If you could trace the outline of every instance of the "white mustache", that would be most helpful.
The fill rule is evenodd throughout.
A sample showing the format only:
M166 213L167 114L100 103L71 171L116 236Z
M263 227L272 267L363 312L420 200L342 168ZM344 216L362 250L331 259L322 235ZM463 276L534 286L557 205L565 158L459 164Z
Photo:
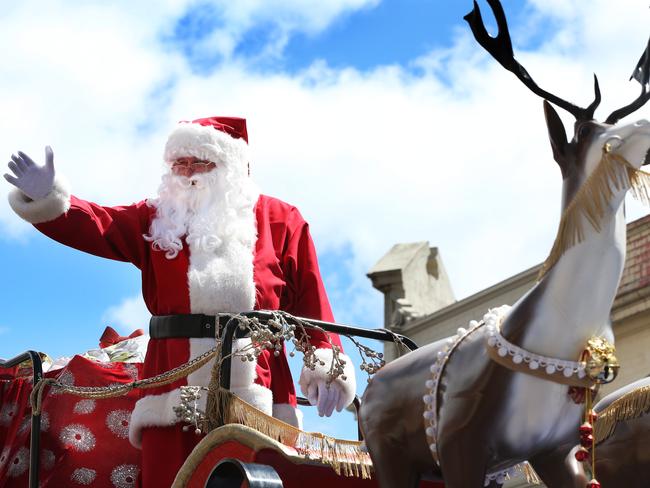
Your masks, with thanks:
M227 170L197 174L188 177L174 174L169 172L164 175L158 193L158 199L153 202L156 207L156 215L145 239L153 242L154 248L166 252L166 258L173 259L182 249L182 239L184 235L189 245L208 251L214 251L233 238L248 241L255 237L246 235L237 236L238 224L243 220L254 219L253 210L259 193L247 175L230 174Z

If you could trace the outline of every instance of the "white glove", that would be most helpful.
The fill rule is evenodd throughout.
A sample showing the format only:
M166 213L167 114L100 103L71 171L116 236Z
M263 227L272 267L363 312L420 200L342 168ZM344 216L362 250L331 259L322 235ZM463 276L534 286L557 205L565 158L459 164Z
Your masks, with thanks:
M45 151L45 166L39 166L27 155L19 150L17 156L12 154L8 167L16 175L4 174L4 178L11 184L15 186L22 191L25 195L33 200L38 200L43 198L49 194L53 187L55 172L53 161L53 152L50 146L46 146Z
M324 380L312 381L307 386L306 390L301 392L306 395L310 403L317 406L319 416L331 416L335 407L338 412L345 408L344 401L345 399L342 393L342 388L338 383L334 382L328 386Z
M329 370L331 366L333 353L331 349L321 348L314 351L318 360L314 370L303 366L299 382L301 392L309 401L311 405L317 406L319 416L330 416L335 408L339 412L349 405L354 399L356 390L354 367L349 357L341 353L338 357L345 362L343 375L335 379L328 387L326 382Z

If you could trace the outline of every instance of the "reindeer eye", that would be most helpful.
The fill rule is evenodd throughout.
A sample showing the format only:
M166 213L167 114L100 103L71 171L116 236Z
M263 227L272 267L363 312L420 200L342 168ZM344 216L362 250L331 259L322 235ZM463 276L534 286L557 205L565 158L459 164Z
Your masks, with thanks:
M584 124L579 128L578 133L578 139L583 139L589 136L591 132L591 126L588 124Z
M624 141L623 140L620 136L616 135L613 135L607 139L605 143L605 145L610 149L608 150L613 150L618 148L622 145Z

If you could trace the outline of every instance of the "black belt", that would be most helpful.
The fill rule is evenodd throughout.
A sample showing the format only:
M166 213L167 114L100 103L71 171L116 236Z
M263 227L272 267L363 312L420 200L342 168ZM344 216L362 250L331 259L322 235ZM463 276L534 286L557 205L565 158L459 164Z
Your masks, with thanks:
M221 330L232 317L229 315L222 315L186 314L179 314L175 315L152 316L150 320L149 329L151 339L178 338L214 338L221 334Z

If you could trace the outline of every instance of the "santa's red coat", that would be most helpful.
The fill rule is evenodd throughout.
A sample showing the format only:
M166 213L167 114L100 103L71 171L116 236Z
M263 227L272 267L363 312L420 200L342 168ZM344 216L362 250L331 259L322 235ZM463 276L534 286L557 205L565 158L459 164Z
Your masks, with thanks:
M38 230L61 243L98 256L132 263L141 270L144 301L153 315L183 314L197 312L191 308L188 280L190 261L190 248L186 244L174 259L168 259L162 251L153 250L151 243L143 238L149 231L155 208L143 201L129 206L105 207L71 196L66 211L46 222L35 224ZM307 224L296 208L275 198L260 195L254 210L257 228L257 237L253 258L253 275L255 287L255 309L283 310L297 316L333 321L332 313L321 279L314 247ZM295 408L295 391L285 355L262 354L254 371L246 371L240 361L233 361L233 369L239 368L240 372L233 371L232 388L241 397L265 411L293 424L299 423ZM188 384L207 385L211 366L205 366L189 376L164 387L144 390L131 419L131 440L138 446L141 427L173 425L176 421L172 408L179 403L179 387ZM212 339L152 339L149 344L143 376L150 377L176 367L214 346ZM323 333L310 331L310 341L318 348L329 348L330 344ZM333 344L340 345L339 337L332 335Z

